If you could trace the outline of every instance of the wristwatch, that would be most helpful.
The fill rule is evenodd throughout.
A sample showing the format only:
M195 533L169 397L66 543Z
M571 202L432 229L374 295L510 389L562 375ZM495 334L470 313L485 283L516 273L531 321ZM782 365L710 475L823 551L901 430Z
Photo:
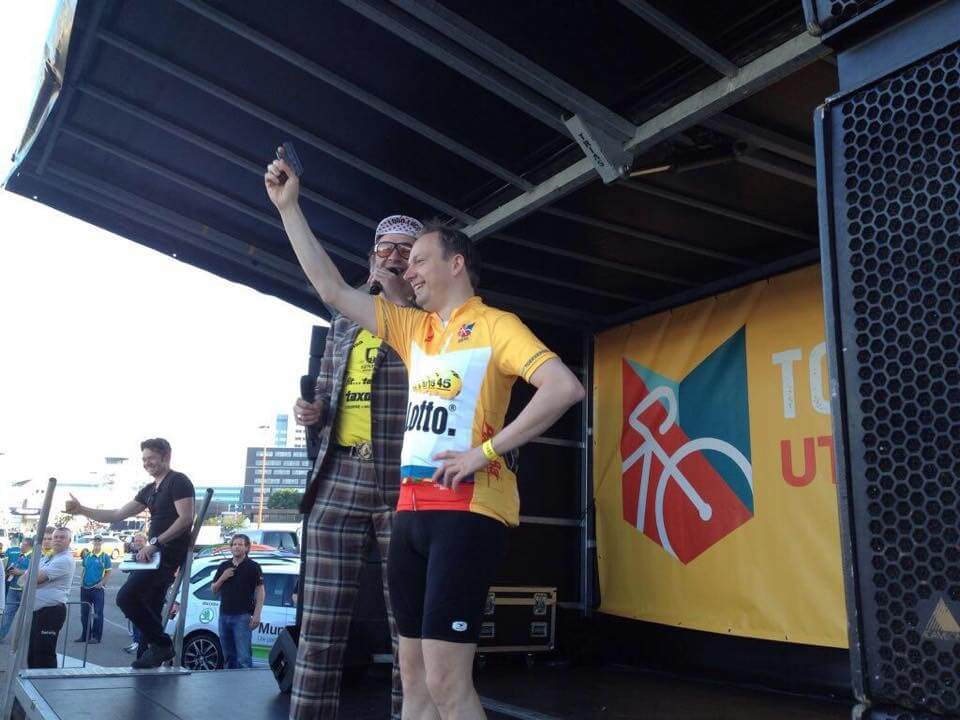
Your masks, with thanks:
M158 550L161 549L161 544L157 536L154 536L148 540L148 544L156 547Z

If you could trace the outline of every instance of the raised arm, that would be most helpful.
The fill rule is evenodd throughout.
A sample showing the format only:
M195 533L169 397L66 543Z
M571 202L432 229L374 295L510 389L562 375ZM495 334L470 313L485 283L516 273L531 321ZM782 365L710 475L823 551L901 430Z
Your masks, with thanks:
M278 210L289 240L306 275L324 302L372 332L376 332L376 317L373 297L366 292L352 288L344 279L336 266L310 229L299 203L299 179L288 164L281 158L270 163L264 176L266 192ZM281 172L287 176L285 181L281 182Z
M145 509L145 505L135 500L130 501L118 509L95 509L84 506L70 493L70 498L66 501L65 508L66 513L73 515L83 515L98 522L107 523L118 522L141 512Z

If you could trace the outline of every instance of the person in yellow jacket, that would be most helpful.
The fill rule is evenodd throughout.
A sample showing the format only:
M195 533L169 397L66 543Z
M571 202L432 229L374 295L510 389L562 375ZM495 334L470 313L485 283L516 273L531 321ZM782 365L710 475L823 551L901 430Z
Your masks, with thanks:
M41 557L49 557L54 554L53 539L55 528L51 526L46 527L42 538L41 551Z

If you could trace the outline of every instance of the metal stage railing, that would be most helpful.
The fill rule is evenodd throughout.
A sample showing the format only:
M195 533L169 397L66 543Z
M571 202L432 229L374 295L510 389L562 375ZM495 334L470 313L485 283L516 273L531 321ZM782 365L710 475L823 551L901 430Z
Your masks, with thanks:
M207 488L199 511L196 516L189 543L188 550L177 575L164 603L161 616L161 622L165 625L172 609L173 604L179 592L180 598L174 640L175 657L172 665L178 668L182 666L182 652L185 618L189 595L189 579L191 572L194 546L201 527L206 517L214 491L212 488Z
M82 662L81 668L86 666L89 643L90 629L95 620L95 609L93 603L86 601L69 601L65 603L67 610L65 622L61 634L63 640L63 651L61 654L61 659L60 668L66 667L67 649L67 644L69 641L70 615L70 606L75 605L80 607L82 613L83 604L89 606L89 623L84 643Z
M14 696L13 687L19 672L25 665L33 616L30 610L34 604L39 562L31 562L26 573L26 582L22 592L21 609L15 621L12 645L12 659L4 680L4 692L0 702L0 718L10 718ZM34 539L34 548L41 548L44 531L48 524L51 506L57 482L56 478L49 478L42 508L38 521L36 535Z

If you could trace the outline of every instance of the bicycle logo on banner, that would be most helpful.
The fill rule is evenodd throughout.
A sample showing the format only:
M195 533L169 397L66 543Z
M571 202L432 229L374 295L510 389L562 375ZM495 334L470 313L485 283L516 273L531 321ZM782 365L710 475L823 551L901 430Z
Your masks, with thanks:
M669 482L674 481L695 509L700 519L706 524L713 516L713 509L684 474L680 467L681 462L692 454L705 451L717 452L733 461L744 475L752 494L753 490L751 464L741 451L728 442L715 438L706 437L689 440L669 454L640 417L656 403L662 401L666 411L666 416L658 429L659 436L665 435L676 423L679 406L675 393L670 387L662 386L652 389L635 407L628 417L629 426L640 435L643 441L638 448L623 460L622 470L624 474L638 462L642 461L637 509L637 529L644 533L652 462L655 457L663 467L656 481L654 504L654 514L657 536L662 547L676 559L677 555L671 544L664 516L664 504Z

